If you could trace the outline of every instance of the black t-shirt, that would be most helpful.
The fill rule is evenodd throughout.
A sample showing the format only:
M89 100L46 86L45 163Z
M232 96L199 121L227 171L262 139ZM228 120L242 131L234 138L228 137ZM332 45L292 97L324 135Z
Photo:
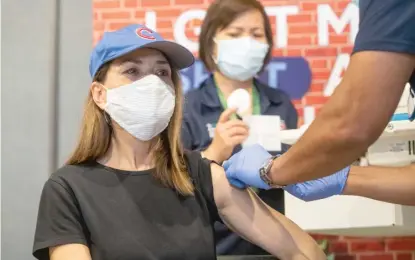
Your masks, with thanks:
M415 54L415 0L359 0L360 20L359 31L357 35L354 48L354 52L371 50ZM415 88L415 67L414 72L409 82L414 90Z
M152 170L133 172L109 168L94 162L89 164L63 167L51 176L44 186L40 203L34 244L33 255L39 259L49 259L48 248L58 245L73 243L80 243L89 247L93 260L144 260L179 259L183 260L210 259L216 259L213 223L220 220L213 197L213 191L210 167L210 162L201 158L199 153L192 152L186 154L191 176L195 185L195 195L188 197L179 196L173 189L162 186L152 175Z

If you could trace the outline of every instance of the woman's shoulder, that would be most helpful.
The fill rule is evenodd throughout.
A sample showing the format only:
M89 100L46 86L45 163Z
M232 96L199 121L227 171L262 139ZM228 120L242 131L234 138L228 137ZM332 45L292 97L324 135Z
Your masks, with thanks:
M216 163L202 157L200 152L194 151L185 151L185 156L188 166L188 170L191 177L195 186L195 196L202 196L206 204L212 223L216 221L221 221L218 212L216 203L214 197L213 182L212 169L211 165Z
M255 80L255 85L259 90L260 91L264 92L268 97L273 98L271 97L277 98L283 101L287 101L291 102L291 100L288 94L284 91L278 88L275 88L268 85L264 83L257 80Z
M211 167L212 161L202 157L199 151L195 151L185 150L184 154L188 169L189 174L193 181L196 186L202 188L202 189L206 188L210 189L212 186L212 180Z
M76 184L85 180L85 173L91 171L96 170L96 167L93 167L93 165L89 163L82 163L84 164L70 165L65 165L56 170L49 178L49 182L50 181L56 182L63 186L67 186L76 185Z
M192 178L198 178L199 173L204 170L205 170L208 165L210 165L210 162L209 162L202 157L200 152L199 151L191 150L184 150L184 156L186 163L187 164L189 173Z
M184 100L184 108L183 112L184 118L193 118L187 120L196 120L201 117L204 113L204 105L211 106L211 104L216 102L217 96L216 87L214 84L213 77L209 75L209 77L202 81L196 88L188 90L185 95Z
M194 114L199 112L197 111L201 111L201 104L202 90L200 89L192 89L188 91L187 91L184 98L183 107L183 116L186 118Z
M201 97L205 94L208 89L216 89L212 74L205 79L195 88L193 88L187 91L185 95L185 99L191 102L196 102L200 103L200 101Z

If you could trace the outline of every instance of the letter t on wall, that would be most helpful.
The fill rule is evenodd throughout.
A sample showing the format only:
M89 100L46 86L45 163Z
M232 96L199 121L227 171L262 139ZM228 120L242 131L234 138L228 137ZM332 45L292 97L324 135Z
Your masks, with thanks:
M279 6L277 7L267 7L265 8L266 12L269 16L275 16L276 18L276 47L281 48L283 48L287 46L288 40L288 26L287 17L290 15L295 15L299 13L299 9L298 6Z

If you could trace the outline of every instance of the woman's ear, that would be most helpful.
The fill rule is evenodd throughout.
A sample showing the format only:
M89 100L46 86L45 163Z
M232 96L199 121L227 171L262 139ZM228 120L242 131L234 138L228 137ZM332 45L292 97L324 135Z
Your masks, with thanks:
M96 82L93 82L91 85L90 89L92 98L93 100L99 108L104 109L104 108L106 104L106 100L107 94L106 96L107 91L104 86L100 83Z

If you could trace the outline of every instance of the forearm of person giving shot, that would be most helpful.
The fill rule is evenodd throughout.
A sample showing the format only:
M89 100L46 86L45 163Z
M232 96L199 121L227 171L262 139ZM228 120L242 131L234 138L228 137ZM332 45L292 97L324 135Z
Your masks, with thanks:
M301 183L286 186L284 189L294 196L305 201L313 201L339 194L360 196L387 202L405 205L415 206L415 164L401 167L390 167L372 166L364 167L354 166L348 167L332 175L315 180L308 181Z
M406 83L410 81L412 88L415 88L415 76L410 77L414 73L415 62L415 2L408 0L384 1L362 0L360 4L360 28L356 39L354 51L350 63L342 81L328 102L302 137L287 153L276 159L270 159L268 154L263 153L261 158L258 154L258 146L246 148L225 163L225 168L228 178L232 181L253 186L278 187L327 176L349 165L361 155L380 136L393 114L399 101ZM348 167L342 171L347 180ZM260 168L265 172L261 179ZM269 162L267 168L262 167ZM342 193L343 189L336 191Z
M374 166L366 167L351 167L349 175L343 194L348 195L354 195L366 197L382 201L406 205L415 206L415 165L408 165L410 166L398 167L378 167Z

